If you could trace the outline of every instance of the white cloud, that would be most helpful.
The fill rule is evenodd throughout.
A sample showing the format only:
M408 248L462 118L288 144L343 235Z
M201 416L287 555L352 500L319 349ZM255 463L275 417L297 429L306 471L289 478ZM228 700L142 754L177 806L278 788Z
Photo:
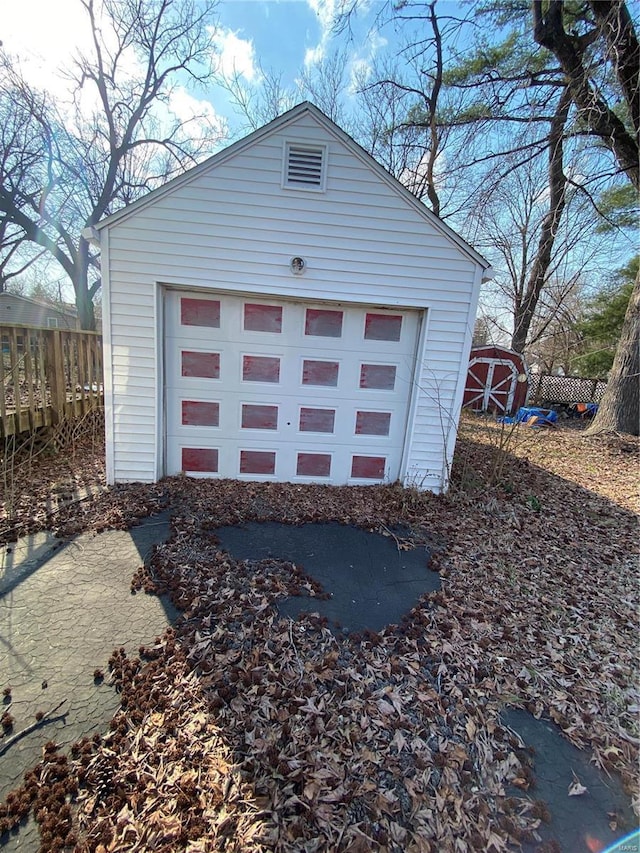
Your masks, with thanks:
M228 130L225 119L217 114L212 104L208 101L195 98L183 87L177 87L172 91L168 106L168 110L182 123L189 126L189 134L192 138L196 138L200 141L215 139L222 139L226 137Z
M389 40L383 36L376 30L371 30L368 34L364 49L359 50L355 53L351 62L349 93L354 95L362 81L367 79L371 73L376 56L380 50L387 46Z
M307 0L307 4L318 18L321 28L322 34L330 32L337 13L345 4L339 0Z
M91 57L93 50L90 27L86 14L77 0L29 0L29 2L7 4L7 10L3 9L1 35L5 49L11 54L18 57L21 70L25 77L34 87L48 91L54 98L61 113L71 122L87 117L101 108L99 94L93 84L86 83L72 104L73 85L63 70L73 69L73 57L83 52ZM209 102L195 98L183 86L177 85L172 90L168 106L159 101L154 105L153 114L163 128L171 126L176 117L189 125L189 132L194 138L202 141L220 138L227 134L226 124ZM255 72L252 62L253 46L228 32L226 40L222 35L218 41L223 61L229 62L234 52L237 58L237 67L249 80ZM131 47L121 55L119 61L120 79L136 79L141 75L142 65ZM105 20L98 20L102 37L109 47L114 47L116 36Z
M320 28L320 40L316 46L306 50L304 63L307 68L319 62L325 57L328 45L331 40L333 25L337 14L344 4L342 0L307 0L307 3L312 12L316 15Z
M22 75L34 88L46 91L55 99L62 114L72 117L76 111L72 103L72 91L76 88L71 77L77 74L73 58L83 55L93 57L93 43L89 19L78 0L30 0L30 3L14 3L3 9L2 32L3 47L16 59ZM75 105L80 114L89 115L100 106L100 97L96 88L86 81ZM135 79L141 67L132 47L121 55L119 62L120 73ZM116 45L116 33L105 19L98 18L97 22L104 42L109 48Z
M316 45L306 49L304 64L308 68L321 61L326 57L330 44L335 37L334 26L336 20L349 6L348 0L306 0L307 5L317 19L320 29L320 39ZM372 28L362 37L364 47L357 52L356 59L371 62L379 50L387 44L387 39L380 35L378 29ZM357 24L358 30L369 25L364 23L369 15L370 9L376 6L376 0L360 0L358 7L358 16L351 22Z
M326 45L321 42L315 48L309 48L305 51L304 64L307 69L319 63L324 58L326 51Z
M73 85L65 71L73 71L73 57L83 53L92 57L93 51L90 28L87 16L78 0L28 0L28 2L7 3L3 7L1 33L4 48L18 59L20 69L26 80L36 88L46 90L55 100L58 109L70 126L87 118L102 108L96 86L87 81L73 102ZM177 118L185 127L185 131L193 140L207 148L226 137L228 132L225 120L217 113L210 102L196 98L182 86L176 85L172 88L168 104L158 99L153 106L152 115L161 133L171 132ZM237 65L246 76L253 73L252 56L253 46L232 35L233 39L220 42L225 60L230 56L232 47L244 60ZM143 66L132 47L119 57L119 80L139 79ZM98 20L103 41L111 48L115 47L116 35L106 19Z
M410 164L409 168L405 169L399 177L400 182L407 187L413 192L418 192L426 186L426 180L428 172L429 153L427 152L421 156L417 163ZM436 156L433 166L433 177L436 189L441 190L444 188L448 169L448 162L445 152L439 152Z
M368 80L372 69L371 61L368 59L358 58L354 58L351 64L348 90L349 94L355 94L361 85Z
M219 52L216 58L217 71L227 77L242 76L249 82L255 82L259 77L259 72L256 65L253 41L240 38L237 33L230 30L217 30L212 33L212 39L216 48Z
M80 8L77 0L57 0L53 3L42 0L32 0L32 3L5 3L2 15L2 38L4 47L11 53L18 52L29 55L47 62L54 62L68 55L78 43L78 28L69 26L70 19L78 15Z
M77 0L56 0L55 4L44 0L34 0L30 3L7 3L3 5L2 20L2 39L4 49L12 55L19 57L20 65L30 82L36 87L46 89L55 95L68 94L69 85L61 79L59 73L60 67L69 63L69 58L89 43L90 33L81 8ZM74 27L68 24L74 20Z

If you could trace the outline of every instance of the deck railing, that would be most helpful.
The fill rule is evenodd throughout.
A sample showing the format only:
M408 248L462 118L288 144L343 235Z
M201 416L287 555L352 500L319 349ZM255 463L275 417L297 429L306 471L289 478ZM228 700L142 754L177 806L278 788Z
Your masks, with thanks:
M94 332L76 331L12 325L0 325L0 337L2 353L0 360L0 432L3 437L58 423L67 418L81 417L89 411L103 405L102 337Z

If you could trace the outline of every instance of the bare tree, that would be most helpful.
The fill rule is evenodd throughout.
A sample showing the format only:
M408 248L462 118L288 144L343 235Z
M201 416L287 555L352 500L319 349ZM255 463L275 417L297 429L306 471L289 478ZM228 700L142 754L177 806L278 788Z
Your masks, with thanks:
M323 111L330 119L346 130L350 130L351 117L347 114L344 103L344 96L348 86L347 72L348 62L347 54L344 48L336 50L326 57L320 59L312 65L304 68L300 76L300 92L307 99L311 101Z
M550 186L550 171L553 167L554 153L548 150L547 157L539 156L529 162L527 169L517 166L509 167L516 155L495 165L494 169L486 173L485 188L478 190L475 203L467 220L466 229L474 245L490 259L495 270L494 280L486 286L485 295L494 306L500 306L505 320L503 333L510 336L512 349L523 354L550 332L555 313L563 314L563 299L570 301L578 281L590 275L599 265L600 244L592 238L597 219L592 206L571 177L576 164L568 164L568 177L560 166L558 183Z
M239 134L254 131L278 117L304 99L310 100L332 120L347 130L351 119L346 113L343 102L347 84L346 70L347 64L346 54L340 49L308 66L304 67L294 85L286 86L283 82L283 74L259 65L255 81L248 81L237 69L227 74L220 72L216 74L216 81L227 93L232 105L243 123L238 128Z
M398 129L407 112L406 95L402 86L397 86L393 83L379 82L387 79L402 82L403 78L396 59L394 62L375 65L370 69L359 69L354 76L354 84L358 93L358 110L355 117L354 134L363 147L391 174L399 180L404 179L414 170L408 145L401 145L402 132Z
M379 160L415 195L427 204L437 216L451 215L451 210L445 211L448 199L444 199L446 180L457 153L449 147L451 125L444 117L455 112L451 88L445 85L445 56L455 56L455 42L466 21L442 12L436 0L424 3L407 1L396 4L385 3L378 16L378 21L391 20L406 33L403 46L394 62L379 62L359 85L361 135L368 150ZM345 13L346 20L356 14L357 2Z
M392 129L403 150L404 172L400 177L415 195L426 200L434 213L439 216L441 212L441 203L438 185L436 165L443 150L446 131L440 120L444 67L444 41L443 22L437 11L437 0L431 0L425 7L424 22L430 31L429 35L409 42L402 50L408 65L413 67L415 83L406 82L397 75L378 77L366 87L375 94L385 89L400 96L404 103L404 113ZM403 19L409 4L399 4L392 13ZM411 160L415 162L413 168L409 170L408 165Z
M545 285L532 327L530 335L531 342L524 353L528 364L538 364L544 373L552 373L560 367L565 374L574 373L574 362L580 338L575 325L580 319L589 289L578 273L567 280L563 278L549 280Z
M35 253L25 250L25 239L23 231L2 218L0 222L0 293L6 292L9 286L15 294L20 288L18 282L23 274L43 256L45 249Z
M42 131L41 117L48 107L46 96L20 87L12 77L12 70L5 55L0 54L0 142L0 262L2 289L8 281L21 273L34 259L34 255L48 250L53 254L57 254L57 245L41 227L39 223L30 221L27 211L41 204L43 175L52 170L52 153L51 146ZM39 242L42 247L34 252L28 248L30 241ZM25 100L28 105L27 109L20 108ZM62 263L64 259L60 256L58 260Z
M498 277L513 320L512 348L524 352L546 282L554 278L557 259L556 240L568 200L575 203L576 193L567 195L566 160L574 155L572 99L567 87L537 48L531 48L526 16L518 15L516 28L483 38L472 48L459 48L460 41L467 41L473 26L495 26L494 16L486 12L471 21L440 10L436 1L409 0L386 9L397 25L412 29L401 59L384 74L377 68L360 92L372 128L384 128L374 136L378 151L367 145L378 159L381 151L395 176L439 215L474 228L470 239L492 256L499 255L506 274ZM529 176L539 174L538 162L546 160L544 184L533 187ZM508 226L518 228L516 234L500 234L505 221L504 211L514 213ZM486 208L496 210L495 199L504 210L486 220ZM528 206L526 212L514 208Z
M290 109L303 98L299 86L288 87L283 84L283 73L267 70L258 65L257 82L249 83L238 70L233 70L229 75L219 71L215 74L215 83L226 91L233 108L242 121L236 132L240 134L245 134L256 130L270 122Z
M28 179L26 174L43 154L33 135L29 116L18 114L10 104L3 101L0 105L0 172L4 177L4 192L15 192L18 186ZM26 239L23 229L0 214L0 292L5 292L9 281L20 276L34 260L33 254L28 250L24 251ZM22 152L20 157L13 156L16 151Z
M538 242L532 264L527 273L527 282L521 299L516 300L514 315L514 330L511 347L517 352L524 352L529 332L542 291L549 274L561 217L566 204L566 176L564 172L563 139L570 103L570 97L565 89L558 101L549 132L547 181L548 197L548 205L541 221Z
M178 75L198 85L210 81L212 46L210 32L214 3L179 0L79 0L91 27L91 44L86 53L76 56L66 74L72 100L64 105L30 86L13 58L4 53L0 73L0 118L27 130L15 135L0 165L0 220L55 258L72 281L82 328L94 328L93 297L100 286L99 263L81 231L199 160L219 142L222 132L211 109L192 114L187 121L172 111Z

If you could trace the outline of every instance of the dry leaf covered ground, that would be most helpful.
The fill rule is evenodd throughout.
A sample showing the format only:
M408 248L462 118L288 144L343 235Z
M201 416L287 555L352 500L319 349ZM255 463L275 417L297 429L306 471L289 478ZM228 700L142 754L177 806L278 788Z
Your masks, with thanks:
M53 467L31 470L31 511L21 509L19 479L12 486L13 518L3 521L5 536L47 526L66 536L83 529L123 526L162 507L172 508L174 534L132 581L133 591L168 591L184 614L178 625L130 661L118 649L111 658L112 677L122 695L122 706L105 738L79 744L68 762L51 746L44 759L0 813L5 826L33 807L43 835L43 849L203 851L501 851L532 841L548 810L538 801L525 754L497 716L505 705L518 705L553 719L572 742L591 751L597 766L620 775L637 804L638 690L636 677L637 605L638 440L613 436L586 438L578 428L506 430L465 418L458 443L452 489L446 498L389 487L345 488L169 479L152 487L121 487L52 508L49 495L60 477L70 491L79 476L71 459L61 475ZM237 562L218 549L214 528L251 519L294 522L335 520L377 531L400 524L431 542L443 589L426 597L402 622L379 633L338 638L313 614L297 622L279 619L274 602L292 593L323 594L301 568L274 560ZM83 471L95 474L85 447Z

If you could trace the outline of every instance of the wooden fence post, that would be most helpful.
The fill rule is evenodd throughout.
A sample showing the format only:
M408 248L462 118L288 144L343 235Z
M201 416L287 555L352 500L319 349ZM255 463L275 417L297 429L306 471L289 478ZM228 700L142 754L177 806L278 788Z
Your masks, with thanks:
M64 418L66 397L66 384L62 342L60 330L56 329L47 330L47 357L48 367L47 371L51 396L52 422L56 423Z
M14 432L19 432L21 428L22 414L21 388L20 379L20 362L17 329L14 327L10 329L9 339L10 365L14 396L14 406L15 410L14 419L15 423ZM23 345L24 343L24 332L23 334Z

